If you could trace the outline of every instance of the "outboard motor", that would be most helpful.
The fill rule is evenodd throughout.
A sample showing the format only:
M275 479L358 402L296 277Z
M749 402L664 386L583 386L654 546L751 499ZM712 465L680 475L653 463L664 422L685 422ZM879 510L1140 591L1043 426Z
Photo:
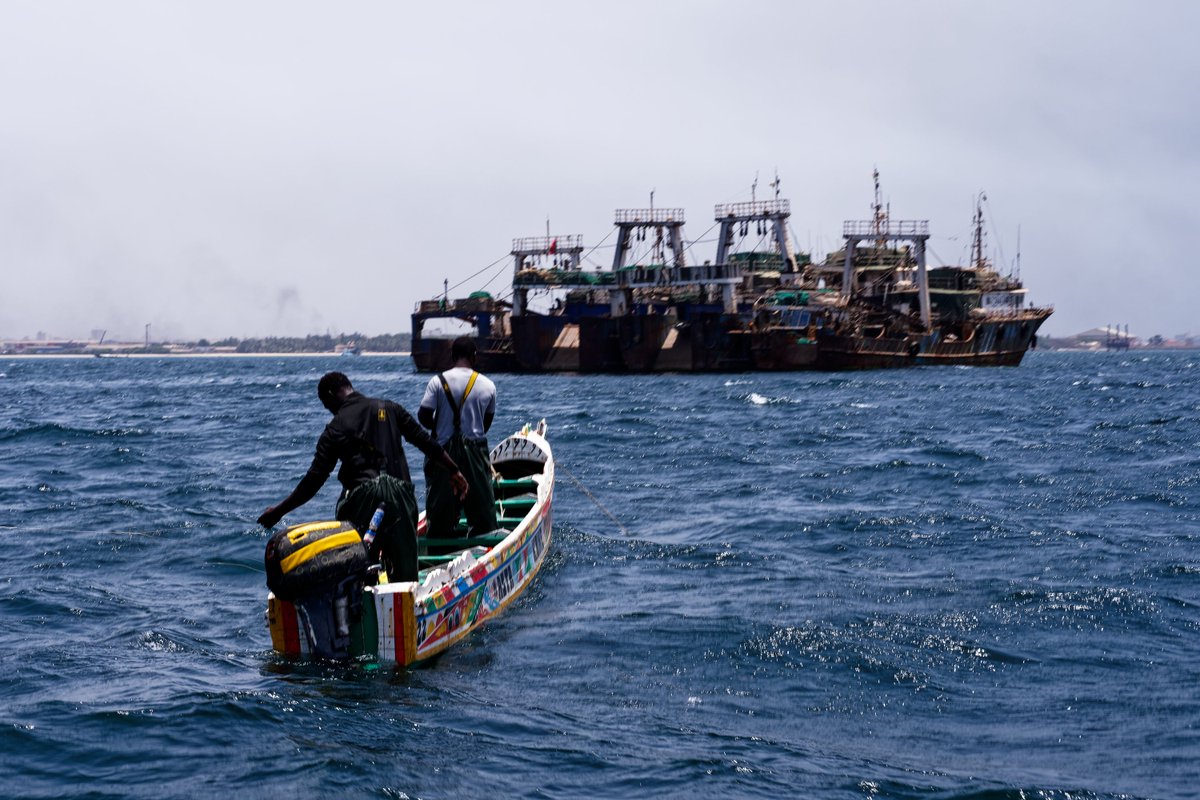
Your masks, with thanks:
M266 545L265 560L268 587L279 599L292 602L295 606L312 654L317 657L336 659L350 657L350 627L361 618L363 593L369 566L367 551L356 528L348 522L328 521L292 526L273 535Z

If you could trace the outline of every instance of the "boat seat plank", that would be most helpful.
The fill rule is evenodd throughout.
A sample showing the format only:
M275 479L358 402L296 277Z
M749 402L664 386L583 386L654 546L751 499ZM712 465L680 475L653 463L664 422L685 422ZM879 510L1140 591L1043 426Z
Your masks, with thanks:
M517 516L497 514L497 523L499 527L511 531L524 519L524 512ZM460 519L459 524L454 527L454 534L461 536L465 536L469 529L469 527L465 519Z
M489 534L471 537L451 538L440 538L422 539L421 543L429 547L452 547L463 549L475 546L493 546L501 542L508 534L503 532L498 534Z
M524 493L536 493L537 489L537 482L531 478L518 478L512 479L498 478L493 481L494 488L497 495L504 495Z
M536 496L519 496L497 501L500 515L513 516L513 512L518 512L523 515L536 505L537 500Z

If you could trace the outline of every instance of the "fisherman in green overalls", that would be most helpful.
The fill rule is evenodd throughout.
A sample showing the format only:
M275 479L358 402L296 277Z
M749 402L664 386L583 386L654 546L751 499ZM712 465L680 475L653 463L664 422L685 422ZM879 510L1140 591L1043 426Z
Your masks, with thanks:
M454 367L430 379L418 411L418 421L433 432L433 437L461 468L470 488L464 500L453 489L452 476L443 463L429 458L425 459L427 536L434 538L451 538L461 512L465 511L470 536L488 533L498 528L495 506L491 464L486 436L494 417L496 406L495 384L476 370L477 350L474 339L461 337L453 341L451 353Z

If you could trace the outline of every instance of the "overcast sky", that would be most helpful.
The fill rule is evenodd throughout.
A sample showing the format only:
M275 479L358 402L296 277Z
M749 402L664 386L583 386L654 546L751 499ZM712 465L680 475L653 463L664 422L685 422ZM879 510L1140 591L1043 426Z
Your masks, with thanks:
M1194 257L1199 231L1200 2L850 2L655 0L593 2L161 2L0 0L0 336L86 337L95 328L117 339L141 339L147 322L156 340L410 330L413 304L443 289L508 291L512 238L553 232L582 235L589 246L609 236L615 208L654 205L686 208L686 237L696 240L712 226L713 204L748 200L756 173L760 199L778 169L798 247L823 253L839 245L842 220L869 218L875 166L894 218L930 220L934 260L953 264L965 258L975 194L986 190L994 255L1013 261L1020 229L1021 271L1033 302L1056 307L1043 332L1060 336L1116 321L1142 336L1199 332L1200 265ZM715 244L696 244L696 260L712 258ZM611 250L597 250L592 263L611 263Z

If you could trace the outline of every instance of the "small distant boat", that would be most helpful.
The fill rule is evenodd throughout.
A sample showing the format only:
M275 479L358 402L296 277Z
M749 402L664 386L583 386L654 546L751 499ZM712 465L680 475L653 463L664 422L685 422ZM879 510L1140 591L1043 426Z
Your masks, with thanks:
M347 342L349 343L335 345L334 353L341 356L357 356L361 355L361 349L356 342Z
M297 657L370 658L385 664L409 667L437 656L507 607L528 587L542 566L551 542L554 462L543 419L536 428L526 425L491 450L500 529L485 535L468 537L463 522L457 539L427 539L424 514L419 518L420 574L418 581L362 585L361 578L333 576L333 583L314 592L321 602L299 599L287 602L269 592L266 617L275 652ZM346 522L321 522L291 527L283 535L299 545L288 558L302 559L305 548L327 555L336 552L326 543L340 536L362 552L357 532ZM361 591L361 609L355 606Z

